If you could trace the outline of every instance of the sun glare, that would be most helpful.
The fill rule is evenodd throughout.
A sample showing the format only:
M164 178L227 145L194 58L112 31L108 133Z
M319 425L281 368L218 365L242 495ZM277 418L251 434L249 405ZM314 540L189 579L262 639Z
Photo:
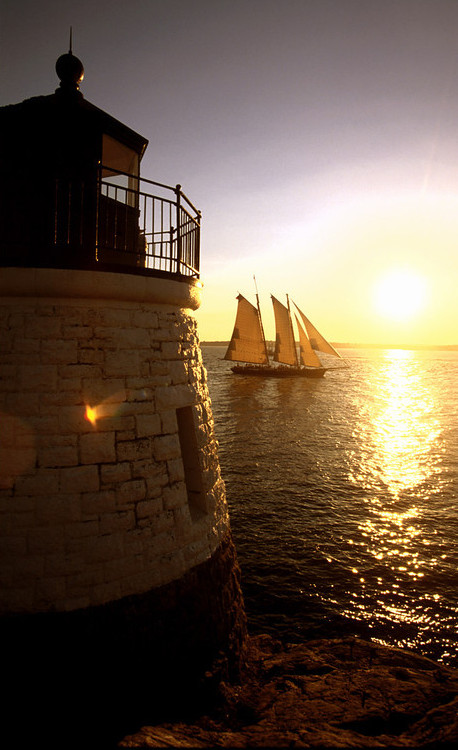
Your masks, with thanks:
M86 420L90 422L93 426L95 426L97 421L97 409L93 408L88 405L86 405L86 409L85 416Z
M420 311L424 304L425 300L426 285L424 279L412 272L401 270L394 270L384 276L376 285L374 301L377 311L386 317L399 321L408 319Z

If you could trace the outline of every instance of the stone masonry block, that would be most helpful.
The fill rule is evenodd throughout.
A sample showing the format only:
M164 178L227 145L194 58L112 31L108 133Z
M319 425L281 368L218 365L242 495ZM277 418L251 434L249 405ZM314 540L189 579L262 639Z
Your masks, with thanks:
M79 574L85 567L82 552L83 545L87 544L87 540L82 541L78 538L75 543L70 544L67 540L67 550L63 553L53 553L46 556L44 562L45 563L44 574L47 577L55 575L59 576L64 575L74 576Z
M122 407L118 408L114 405L104 405L96 407L97 419L96 428L98 432L115 431L117 440L122 440L133 439L135 436L135 418L132 416L124 416L117 412L122 411ZM128 433L132 433L132 438L122 437ZM114 416L106 416L111 413L114 413Z
M84 378L101 378L101 368L102 367L90 364L80 364L76 362L73 364L61 364L58 369L59 377L67 379L68 378L72 379L77 378L81 380Z
M187 383L188 379L188 371L186 365L183 361L171 361L169 367L170 365L170 372L172 379L173 384Z
M98 518L99 514L114 512L116 509L116 493L114 489L110 489L92 493L82 493L81 498L81 509L83 519Z
M195 400L195 395L193 389L188 385L180 384L167 387L158 387L156 393L156 402L158 410L161 411L173 408L178 408L192 404Z
M81 399L81 382L79 378L62 378L58 377L58 393L73 392L78 392L79 398L73 402L78 404ZM50 393L45 396L49 397Z
M104 361L105 355L104 350L85 347L86 348L79 348L77 355L77 360L79 364L102 365Z
M100 562L110 561L121 558L123 554L123 534L119 532L118 533L110 534L102 536L101 535L94 539L90 539L84 540L85 542L83 549L86 562L90 564Z
M176 482L184 480L184 471L183 462L181 458L171 460L167 461L167 466L170 483L172 484Z
M43 340L41 346L41 354L43 363L50 364L58 363L61 364L77 363L77 343L73 340L59 340Z
M111 463L116 460L115 437L115 432L96 432L80 435L79 439L81 463L84 464L107 463Z
M128 440L129 441L118 442L116 448L118 461L135 461L147 458L151 458L152 454L152 444L151 439L147 438L142 439Z
M164 488L163 500L165 509L170 510L187 505L187 494L184 482L180 482L168 487Z
M62 381L58 385L58 391L51 393L42 394L40 398L40 402L43 407L55 407L75 405L81 405L81 394L79 381L69 389L67 388L68 382L65 380L65 389L60 389L59 387Z
M81 511L78 493L64 495L59 493L55 495L50 495L40 499L35 511L36 522L37 526L48 526L71 523L80 521L81 517Z
M161 420L159 414L155 413L156 414L138 414L136 417L136 428L137 436L140 438L159 435L161 432Z
M122 597L121 581L111 581L107 582L105 581L92 589L91 590L91 603L106 604Z
M116 435L117 443L119 444L124 441L124 442L131 441L135 440L136 436L135 430L121 431L116 430Z
M55 444L42 446L37 450L38 466L53 467L74 466L78 464L78 453L76 445L69 445Z
M29 424L35 431L37 435L54 435L59 433L59 420L57 415L46 414L43 416L30 416L29 420Z
M59 410L59 431L63 434L73 434L91 431L93 428L90 422L87 421L86 416L86 407L84 403L68 406L62 406Z
M75 339L79 341L86 342L90 340L93 335L93 331L92 327L88 326L80 325L76 324L68 325L63 324L62 329L62 339Z
M125 416L130 416L140 414L154 414L156 410L154 402L146 400L147 401L136 402L138 401L131 401L123 403L118 412Z
M178 433L178 426L177 422L176 409L169 409L161 412L161 422L162 434Z
M151 547L150 556L150 562L154 565L156 565L158 561L162 556L173 552L176 548L176 538L173 529L171 529L155 535L154 542Z
M180 358L181 353L181 349L180 344L176 341L164 341L161 346L161 350L163 359L168 360L176 360Z
M147 498L157 498L162 496L163 487L165 487L169 484L169 480L166 470L163 473L156 476L150 477L145 477L147 488Z
M17 558L14 562L12 580L16 585L27 584L32 580L37 579L42 577L44 573L44 559L43 555L35 554L37 555L28 555L25 557Z
M140 364L139 352L135 350L122 350L124 351L108 352L106 353L104 373L106 377L133 376L139 374L139 362Z
M99 490L99 475L97 466L89 465L85 466L79 466L59 469L60 477L59 488L62 493L86 492L91 492Z
M140 501L144 500L146 496L146 482L142 479L136 479L123 483L116 491L116 500L118 508L124 508L135 504Z
M38 393L42 391L52 391L56 389L57 383L57 365L36 365L30 366L24 365L19 369L18 378L16 385L17 389L21 391L32 391Z
M147 480L157 481L158 486L165 486L168 482L166 468L163 462L157 462L152 458L131 462L132 478L143 478Z
M155 378L159 378L160 376L169 377L169 367L167 362L158 361L151 357L149 362L150 366L150 375Z
M158 314L154 311L141 309L133 312L132 317L132 323L135 327L149 329L153 329L158 327Z
M102 465L100 468L100 473L102 486L105 485L109 485L130 480L132 476L131 462L121 462L112 464Z
M120 350L145 349L149 348L150 340L149 331L145 329L128 327L130 328L107 328L96 328L94 331L94 338L104 341L104 349L109 349Z
M27 539L28 551L34 555L64 554L65 550L65 545L64 524L61 522L54 525L49 525L33 528L28 531ZM69 502L67 497L66 502Z
M179 439L177 434L173 434L169 435L166 435L154 438L153 444L154 456L157 461L165 461L181 457L181 449Z
M59 473L60 469L39 468L31 476L19 476L16 481L16 495L51 495L57 493L59 489Z
M7 393L5 397L6 410L12 414L26 414L28 419L31 416L39 416L41 412L41 401L32 393L15 392L13 393ZM4 426L0 433L0 441L2 435L4 435ZM4 425L5 415L2 415L2 423ZM45 397L50 394L41 394Z
M119 560L115 560L105 563L104 568L106 572L106 578L109 580L120 581L128 577L134 576L143 571L143 561L141 555L136 555L134 556L125 556Z
M85 306L79 307L72 304L66 304L62 300L58 308L53 308L54 312L50 313L54 315L59 314L62 320L62 330L65 327L73 327L83 325L86 312Z
M118 532L126 532L135 528L136 523L135 514L132 510L128 511L120 511L113 513L106 513L101 516L100 521L100 534L110 534Z
M155 498L142 501L138 503L136 508L137 518L150 518L154 524L154 519L168 514L163 514L163 504L161 498ZM173 516L169 525L170 528L173 524Z
M51 577L53 578L39 579L36 585L36 601L38 606L47 609L51 606L52 610L56 601L63 598L66 592L66 581L65 577Z
M26 329L28 333L29 337L42 340L51 339L56 339L61 337L62 323L62 319L57 315L52 316L48 315L43 316L37 311L30 311L33 313L27 316Z
M170 326L165 321L165 325L163 320L159 320L158 327L150 332L150 338L151 342L170 342L173 338L173 334Z
M115 308L104 308L97 310L95 316L93 313L91 320L95 326L97 322L101 327L124 328L131 326L131 318L132 312L130 308L124 309L120 306Z
M128 383L127 400L130 402L147 402L152 403L154 400L154 390L150 388L146 388L142 385L139 384L139 387L134 387ZM144 378L142 383L144 384Z
M77 539L91 537L96 537L100 532L100 523L98 518L92 518L85 518L79 523L66 527L66 533L71 534L72 540Z
M25 337L15 337L13 344L13 349L15 353L22 353L26 354L39 353L41 346L41 341L38 339L29 338Z
M103 403L107 403L118 404L123 403L126 399L125 381L124 377L102 378L96 377L83 378L81 383L83 400L93 406Z

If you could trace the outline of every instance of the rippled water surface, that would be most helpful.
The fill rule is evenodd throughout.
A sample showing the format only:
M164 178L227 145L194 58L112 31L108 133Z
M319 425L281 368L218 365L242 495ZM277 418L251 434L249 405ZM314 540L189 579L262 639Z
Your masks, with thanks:
M410 648L449 664L458 665L458 597L457 574L458 552L458 353L441 351L341 350L351 367L327 372L324 379L260 379L233 375L228 362L223 361L224 347L202 346L207 371L220 458L240 565L250 632L274 632L289 640L351 633Z

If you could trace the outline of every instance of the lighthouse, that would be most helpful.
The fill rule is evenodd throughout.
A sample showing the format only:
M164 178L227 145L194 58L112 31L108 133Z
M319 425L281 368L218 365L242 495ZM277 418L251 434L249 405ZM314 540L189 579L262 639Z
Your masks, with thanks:
M80 90L84 75L83 63L70 51L56 61L59 84L55 92L1 108L0 215L0 421L0 554L1 564L0 621L3 682L7 692L6 731L50 745L88 747L88 733L102 742L131 727L128 723L172 716L178 705L192 710L217 662L227 676L237 671L246 630L238 566L230 529L224 483L221 476L210 401L194 313L201 303L200 260L201 215L181 188L144 178L140 168L148 140L86 100Z

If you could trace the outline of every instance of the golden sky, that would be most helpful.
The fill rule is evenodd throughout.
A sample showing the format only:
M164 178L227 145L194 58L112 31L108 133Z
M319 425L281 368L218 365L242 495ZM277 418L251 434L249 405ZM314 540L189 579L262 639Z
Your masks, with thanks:
M73 51L86 67L81 90L86 99L148 138L149 145L142 162L142 177L175 186L178 182L203 215L201 269L204 290L198 318L201 340L227 340L232 332L236 294L242 293L254 302L253 274L257 279L267 336L274 337L270 293L282 300L287 292L328 339L341 342L444 345L458 343L457 247L458 233L458 2L454 0L130 0L80 0L77 13L71 0L7 0L1 7L0 106L53 92L58 84L54 63L68 49L69 27L73 26Z
M223 261L203 277L203 305L197 315L202 340L227 339L232 331L238 291L255 303L254 273L257 283L267 339L274 339L274 322L270 299L271 293L283 301L288 293L328 339L341 342L408 345L448 345L457 343L458 302L455 289L458 272L456 245L458 234L458 196L435 195L395 196L364 198L329 208L316 216L314 222L299 222L289 236L268 253Z

